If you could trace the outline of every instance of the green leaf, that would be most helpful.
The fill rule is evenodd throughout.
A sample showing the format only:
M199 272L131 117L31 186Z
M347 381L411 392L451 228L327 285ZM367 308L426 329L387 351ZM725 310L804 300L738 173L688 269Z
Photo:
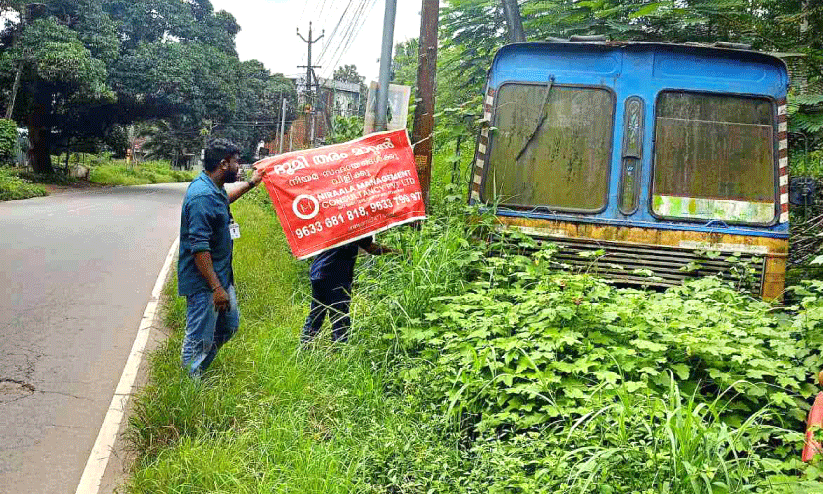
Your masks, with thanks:
M681 380L687 380L690 375L690 371L689 367L684 364L679 364L671 366L671 368Z
M664 8L672 6L672 2L668 1L662 1L664 2L659 2L648 4L639 9L632 13L627 16L631 19L635 19L653 14Z

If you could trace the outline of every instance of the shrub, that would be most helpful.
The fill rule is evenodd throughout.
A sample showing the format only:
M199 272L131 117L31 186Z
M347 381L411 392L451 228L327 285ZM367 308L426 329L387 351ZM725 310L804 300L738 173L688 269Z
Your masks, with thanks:
M716 278L699 279L663 292L619 288L587 274L556 270L551 245L533 257L520 256L514 248L490 257L448 218L436 218L420 232L396 230L397 242L416 246L411 262L380 258L372 261L359 279L372 288L365 292L370 314L361 320L390 343L386 364L393 378L392 392L430 413L431 421L448 421L440 442L458 432L460 458L447 477L456 485L453 492L685 492L780 492L785 483L794 492L818 492L814 468L806 469L798 460L809 397L816 391L809 378L822 364L823 286L811 282L798 290L804 302L797 317L774 317L775 308ZM413 470L403 456L384 457L382 467L364 473L385 483L385 469L407 472L395 489L405 491L402 485L420 485L422 493L443 481L424 469ZM510 245L533 245L527 237L514 236ZM804 472L809 481L798 482L797 473Z
M5 119L0 119L0 164L4 164L15 163L18 143L17 124L13 120Z
M0 201L24 199L47 195L46 189L41 185L32 183L18 176L15 171L7 168L0 168Z
M106 160L101 158L92 160L93 165L90 172L89 181L112 185L134 185L191 181L195 176L195 172L177 170L173 170L167 161L149 161L128 165L122 160Z

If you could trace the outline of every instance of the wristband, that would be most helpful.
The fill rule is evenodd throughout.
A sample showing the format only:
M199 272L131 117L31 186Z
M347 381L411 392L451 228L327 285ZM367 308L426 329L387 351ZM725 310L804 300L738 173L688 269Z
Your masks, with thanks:
M249 189L255 188L254 187L258 184L256 184L252 181L247 181L248 186L249 184Z

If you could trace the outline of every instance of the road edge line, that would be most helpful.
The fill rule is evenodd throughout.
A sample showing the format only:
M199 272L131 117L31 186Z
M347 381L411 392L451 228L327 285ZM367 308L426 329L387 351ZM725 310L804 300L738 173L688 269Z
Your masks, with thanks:
M113 449L121 423L125 415L126 407L133 390L151 330L158 315L158 307L161 295L179 244L179 236L173 243L166 257L165 262L159 274L144 312L135 340L106 414L76 490L74 494L98 494L109 460L113 453Z

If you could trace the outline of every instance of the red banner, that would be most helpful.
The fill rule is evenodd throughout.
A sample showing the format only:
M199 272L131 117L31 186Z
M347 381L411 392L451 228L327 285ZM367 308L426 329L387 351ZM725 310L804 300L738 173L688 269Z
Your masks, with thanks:
M275 156L257 162L254 166L268 171L264 181L293 253L299 260L396 226L425 218L425 209L412 150L406 129L372 134L350 142Z

